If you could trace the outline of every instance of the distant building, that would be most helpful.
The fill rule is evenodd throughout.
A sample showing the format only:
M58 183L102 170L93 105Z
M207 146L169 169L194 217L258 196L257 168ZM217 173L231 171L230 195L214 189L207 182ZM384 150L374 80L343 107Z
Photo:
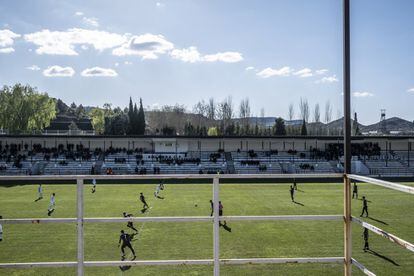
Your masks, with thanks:
M79 119L73 114L67 113L62 114L58 114L48 127L44 129L44 134L47 135L53 134L72 135L95 135L95 132L93 128L92 123L90 118L84 117Z

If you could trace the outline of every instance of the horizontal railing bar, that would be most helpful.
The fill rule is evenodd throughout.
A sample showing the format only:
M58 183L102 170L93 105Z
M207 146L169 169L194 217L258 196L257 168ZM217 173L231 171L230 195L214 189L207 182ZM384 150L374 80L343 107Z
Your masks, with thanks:
M32 224L57 223L75 223L77 222L76 218L18 218L16 219L0 219L0 223L3 224Z
M214 217L206 216L187 216L185 217L129 217L125 218L111 217L104 217L84 218L82 222L95 223L112 223L135 222L212 222ZM231 221L263 221L286 220L343 220L343 215L270 215L268 216L223 216L219 219ZM19 219L2 219L0 222L6 224L23 224L58 223L77 223L77 218L21 218Z
M75 267L77 266L77 262L32 262L28 263L0 263L0 268L25 268L44 267Z
M343 220L343 215L278 215L274 216L270 215L271 216L224 216L220 217L221 220L236 221L261 221L282 220L313 220L317 221L324 220Z
M327 174L247 174L243 175L237 174L184 174L156 175L58 175L54 175L16 176L0 176L0 181L33 180L73 180L80 179L89 180L93 179L100 180L126 180L169 179L212 179L216 177L223 179L279 179L310 178L308 179L317 178L342 178L344 174L331 173Z
M197 260L145 260L123 261L85 261L84 265L88 267L120 266L149 266L172 265L213 265L213 259L199 259ZM342 263L344 259L343 257L312 257L308 258L256 258L234 259L220 259L221 264L237 265L238 264L269 264L271 263L276 264L299 263ZM23 268L46 267L75 267L77 263L75 262L33 262L29 263L0 263L0 268Z
M376 185L395 190L411 194L414 194L414 187L412 187L395 183L391 182L363 176L351 174L350 173L347 177L353 180L356 180Z
M352 217L352 221L357 223L359 224L363 227L377 234L386 238L392 242L393 242L410 251L414 252L414 245L400 238L381 229L375 226L361 220L355 217Z
M280 264L303 263L343 263L345 258L341 257L310 257L308 258L257 258L235 259L221 259L220 262L222 264L265 264L269 263Z
M359 269L366 275L372 276L376 276L377 275L367 269L366 267L353 258L351 260L353 265L357 267Z

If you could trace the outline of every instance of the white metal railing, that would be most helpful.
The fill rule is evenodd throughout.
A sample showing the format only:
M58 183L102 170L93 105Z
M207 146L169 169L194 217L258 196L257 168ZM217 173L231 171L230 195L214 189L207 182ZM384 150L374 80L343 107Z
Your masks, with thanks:
M339 221L343 220L343 215L296 215L244 216L225 216L219 217L219 192L220 178L227 179L270 179L281 178L285 179L296 178L319 178L321 177L333 179L343 177L339 174L313 175L278 175L262 174L258 175L167 175L159 175L153 176L145 175L141 175L83 176L4 176L0 177L0 181L23 180L76 180L77 184L77 218L36 218L4 219L0 221L5 224L73 223L77 224L77 262L43 262L21 263L0 263L0 268L20 268L43 267L77 267L77 275L84 275L84 266L114 266L137 265L178 265L182 264L193 265L213 265L214 269L214 275L220 275L220 264L234 264L293 263L343 263L343 257L289 258L258 258L236 259L220 259L219 219L225 219L231 221L265 221L288 220L302 220L307 221L314 220ZM84 181L92 178L99 179L135 180L140 179L200 179L213 180L213 201L214 211L213 216L159 217L99 218L83 218L83 187ZM99 223L130 222L194 222L198 221L213 222L213 259L185 260L149 260L119 261L84 261L84 238L83 227L84 223Z
M257 175L126 175L100 175L92 176L88 175L72 176L0 176L0 181L33 181L46 180L51 181L56 180L77 181L77 218L38 218L2 219L0 222L6 224L70 223L77 223L77 262L63 262L4 263L0 263L0 268L61 267L77 267L78 275L84 275L84 267L117 266L139 266L178 265L182 264L193 265L213 265L215 276L220 275L220 264L258 264L271 263L275 264L288 263L342 263L346 264L344 257L285 258L258 258L236 259L220 259L219 219L223 219L231 221L276 221L280 220L327 221L344 221L344 225L349 228L351 217L348 221L344 215L280 215L258 216L225 216L219 217L219 191L220 179L308 179L315 179L320 178L337 179L344 177L345 183L349 182L343 187L350 187L349 183L353 179L408 193L413 195L413 187L406 186L389 182L357 175L327 174L293 174L289 175L261 174ZM84 261L84 223L101 223L130 222L213 222L213 259L183 260L145 260L123 261ZM198 179L213 180L213 202L214 210L213 217L205 216L161 217L135 217L121 218L105 217L85 218L83 210L83 189L84 181L93 178L97 179L128 180L153 179ZM413 252L413 244L405 241L357 218L351 219L373 232L383 236ZM351 256L350 240L351 238L349 232L345 231L345 255ZM368 275L375 275L356 260L351 258L351 263ZM350 201L344 200L344 210L350 207ZM344 199L349 191L344 188Z

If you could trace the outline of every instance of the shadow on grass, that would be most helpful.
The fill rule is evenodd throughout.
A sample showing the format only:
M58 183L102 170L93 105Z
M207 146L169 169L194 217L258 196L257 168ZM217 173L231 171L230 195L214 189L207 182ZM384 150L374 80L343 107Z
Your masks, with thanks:
M393 260L385 256L380 254L373 250L369 249L368 251L367 249L367 252L373 255L383 259L391 263L396 266L401 266Z
M385 222L378 219L376 219L372 217L368 216L367 218L380 223L386 225L387 225L389 224Z
M292 202L294 203L301 206L305 206L305 205L299 202L295 201Z

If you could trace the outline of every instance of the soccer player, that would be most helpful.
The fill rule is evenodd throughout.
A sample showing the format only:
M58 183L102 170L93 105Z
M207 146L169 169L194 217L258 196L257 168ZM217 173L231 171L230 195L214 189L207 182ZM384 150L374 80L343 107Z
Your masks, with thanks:
M366 217L368 217L368 202L365 197L365 196L362 197L363 203L363 207L362 212L360 216L361 218L365 212L366 213Z
M292 202L294 202L294 188L291 184L290 189L290 194Z
M223 216L223 208L224 208L220 200L219 203L219 216ZM223 224L222 225L221 221L219 221L219 225L222 226ZM224 221L224 226L225 224L226 226L226 221Z
M50 201L48 209L48 216L50 216L54 210L55 208L55 193L52 193L51 198L50 196Z
M133 230L137 233L138 233L138 230L134 227L133 222L128 222L127 225L127 227ZM128 214L125 212L123 212L123 216L126 218L127 217L132 217L132 214Z
M146 201L145 198L145 197L141 191L139 199L140 199L140 200L143 204L143 209L145 209L149 208L149 206Z
M0 226L0 243L3 239L3 229L1 223ZM2 216L0 216L0 219L2 219Z
M133 254L134 260L136 257L135 252L133 248L132 249L131 240L132 240L130 235L129 234L124 232L124 230L121 230L121 234L119 239L118 248L121 245L121 246L122 258L125 258L125 250L124 252L125 247L128 247L131 251ZM121 240L122 242L122 246L121 244Z
M92 182L93 186L91 192L94 193L96 192L96 179L93 179Z
M214 210L214 204L212 200L210 200L211 210L211 215L209 216L213 216Z
M356 183L357 182L354 182L353 189L352 198L356 197L354 198L358 199L358 187Z
M154 191L154 196L157 198L162 198L159 196L160 190L163 190L162 185L163 187L162 183L161 183L157 185L156 188L155 193Z
M364 228L363 236L364 240L364 249L363 249L365 253L367 250L371 250L369 248L369 232L367 228Z
M42 184L39 184L38 189L38 200L42 199L43 197L43 191Z

